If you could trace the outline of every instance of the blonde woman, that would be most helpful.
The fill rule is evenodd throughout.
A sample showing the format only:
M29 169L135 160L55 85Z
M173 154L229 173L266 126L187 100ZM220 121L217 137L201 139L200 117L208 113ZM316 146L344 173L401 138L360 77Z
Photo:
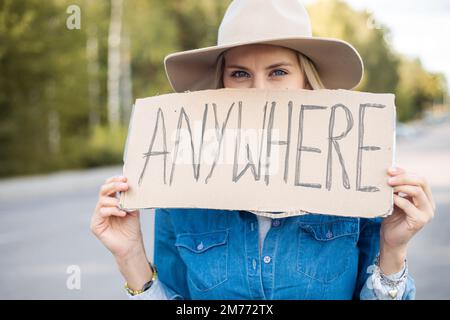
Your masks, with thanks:
M109 178L101 188L98 202L91 223L91 230L115 257L119 268L126 281L126 291L132 299L413 299L415 294L414 281L408 273L406 257L409 240L433 217L435 207L430 189L426 181L399 168L390 168L386 174L394 191L395 211L387 218L366 219L311 214L273 219L249 212L196 209L156 209L155 232L154 265L148 262L142 238L138 211L127 213L119 209L115 193L127 190L126 176ZM351 89L357 85L362 77L363 65L359 55L351 45L339 40L312 37L309 18L303 5L297 0L234 0L229 7L220 26L217 46L170 54L165 60L167 75L174 90L178 92L217 88L270 88L307 89L334 88ZM398 192L408 195L402 198Z

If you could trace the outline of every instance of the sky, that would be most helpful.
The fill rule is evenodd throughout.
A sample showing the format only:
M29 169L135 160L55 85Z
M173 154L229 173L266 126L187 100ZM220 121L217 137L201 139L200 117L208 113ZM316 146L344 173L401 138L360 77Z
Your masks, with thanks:
M445 74L450 88L450 0L343 0L358 10L367 9L372 12L375 19L388 27L391 33L390 38L393 46L397 52L412 57L419 57L427 70L434 72L441 72ZM310 4L317 0L302 0L304 4Z

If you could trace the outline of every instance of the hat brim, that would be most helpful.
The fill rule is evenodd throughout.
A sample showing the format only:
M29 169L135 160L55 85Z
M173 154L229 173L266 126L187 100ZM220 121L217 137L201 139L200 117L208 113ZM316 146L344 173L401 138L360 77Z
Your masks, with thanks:
M346 42L338 39L315 37L288 37L281 38L261 40L214 46L178 52L167 55L164 60L166 74L174 92L194 91L208 89L215 89L214 86L216 63L218 56L223 52L234 47L251 44L265 44L283 46L300 52L305 55L313 62L324 85L327 89L352 89L358 85L363 76L363 62L358 52L353 46Z

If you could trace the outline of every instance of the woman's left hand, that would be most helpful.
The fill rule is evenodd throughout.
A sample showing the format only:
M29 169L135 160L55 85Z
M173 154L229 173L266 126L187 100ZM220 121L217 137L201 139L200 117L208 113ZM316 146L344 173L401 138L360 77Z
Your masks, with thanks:
M395 273L399 262L403 266L403 261L406 257L406 248L408 243L415 234L420 230L434 217L435 209L435 203L428 182L423 178L407 172L400 168L390 168L387 173L391 176L387 183L394 188L394 210L392 214L384 219L382 223L381 230L380 248L381 269L390 273ZM403 197L399 193L405 194ZM395 261L385 261L390 259ZM383 262L383 254L385 258Z

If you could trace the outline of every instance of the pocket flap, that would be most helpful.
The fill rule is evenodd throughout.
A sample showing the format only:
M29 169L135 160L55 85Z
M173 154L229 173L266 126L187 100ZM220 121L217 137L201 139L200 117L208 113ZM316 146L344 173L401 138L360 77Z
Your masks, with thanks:
M318 223L300 223L300 227L304 230L310 233L316 240L325 241L332 240L344 236L353 235L357 235L359 231L359 224L355 221L344 220L334 219L333 221Z
M191 233L178 234L176 239L175 246L183 247L191 251L196 253L200 253L205 251L213 247L222 245L226 243L228 236L228 230L221 230L212 232L195 234Z

